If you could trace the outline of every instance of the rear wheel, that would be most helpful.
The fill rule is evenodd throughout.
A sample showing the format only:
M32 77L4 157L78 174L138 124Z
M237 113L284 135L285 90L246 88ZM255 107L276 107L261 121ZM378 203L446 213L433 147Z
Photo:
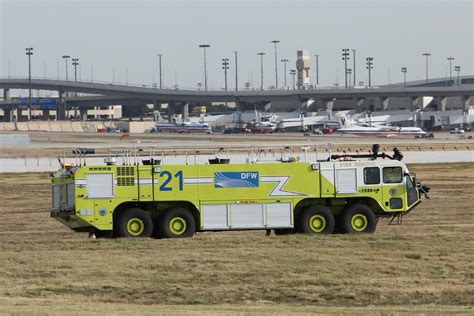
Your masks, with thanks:
M301 214L299 215L297 223L297 228L298 232L305 233L310 235L319 234L329 234L333 233L335 225L335 220L333 215L327 207L319 205L313 205L303 210Z
M182 238L191 237L194 235L196 228L195 220L189 210L182 208L177 207L175 208L171 208L167 210L159 216L157 224L157 236L165 238Z
M370 208L365 205L359 204L355 204L350 206L342 212L340 226L341 224L341 230L345 233L373 233L376 228L377 220L374 214Z
M124 211L117 216L114 227L114 232L117 237L150 237L153 231L153 223L151 217L149 213L141 209L137 208L131 208Z

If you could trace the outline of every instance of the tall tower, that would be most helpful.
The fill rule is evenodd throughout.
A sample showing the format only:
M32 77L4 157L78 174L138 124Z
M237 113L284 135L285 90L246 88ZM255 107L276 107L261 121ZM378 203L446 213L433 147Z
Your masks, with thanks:
M309 88L310 80L310 55L308 51L304 50L300 50L298 51L297 52L297 59L296 63L297 73L297 85L298 89L307 89Z

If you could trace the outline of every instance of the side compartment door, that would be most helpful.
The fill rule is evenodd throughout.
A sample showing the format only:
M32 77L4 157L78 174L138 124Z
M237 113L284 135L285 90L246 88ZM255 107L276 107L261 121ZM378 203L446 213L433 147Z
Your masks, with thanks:
M95 225L110 225L111 221L112 211L110 207L110 203L115 196L114 173L87 173L86 176L86 185L87 195L88 199L92 199L94 203L94 221Z
M345 194L354 194L358 192L357 171L356 167L352 167L346 168L337 167L335 170L336 186L336 195Z
M154 175L152 166L148 165L139 165L137 169L138 197L139 201L153 201L154 179L155 173Z

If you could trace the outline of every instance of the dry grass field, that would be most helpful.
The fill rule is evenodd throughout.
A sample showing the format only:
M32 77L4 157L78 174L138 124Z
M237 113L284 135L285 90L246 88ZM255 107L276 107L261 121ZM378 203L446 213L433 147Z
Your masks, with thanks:
M365 314L441 313L474 314L474 209L473 198L474 168L472 164L435 164L411 166L423 183L432 187L432 198L404 218L402 226L389 226L387 219L381 220L375 235L337 235L312 237L299 235L265 237L265 232L202 233L186 240L90 240L86 235L71 232L49 217L50 193L48 174L0 174L0 314L114 314L229 315L266 314L270 315Z

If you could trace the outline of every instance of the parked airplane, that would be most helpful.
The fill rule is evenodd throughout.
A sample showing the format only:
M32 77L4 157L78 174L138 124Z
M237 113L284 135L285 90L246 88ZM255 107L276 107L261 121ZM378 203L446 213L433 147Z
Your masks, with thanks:
M255 122L251 123L251 128L252 132L257 133L271 133L275 131L277 127L277 124L273 122L276 118L272 116L267 117L262 119L262 115L256 110L255 111L255 116L256 114Z
M381 125L369 126L369 124L363 124L359 125L353 124L352 126L340 128L338 131L344 134L350 134L360 136L367 136L390 137L396 137L403 136L407 137L424 138L433 138L433 133L427 132L421 128L417 127L407 127L387 126Z
M155 126L149 130L152 132L159 132L182 133L205 133L209 134L212 133L211 127L207 123L197 122L186 122L178 120L174 123L168 122L163 119L159 111L154 111L155 121Z

